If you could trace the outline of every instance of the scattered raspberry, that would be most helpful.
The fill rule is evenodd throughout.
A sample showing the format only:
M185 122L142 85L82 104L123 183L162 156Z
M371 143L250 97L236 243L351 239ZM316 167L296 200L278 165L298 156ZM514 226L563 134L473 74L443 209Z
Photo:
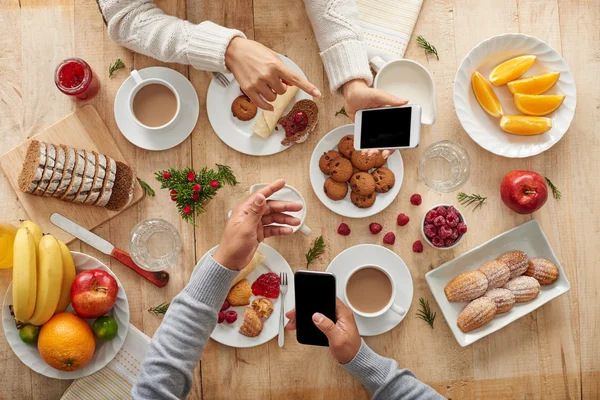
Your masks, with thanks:
M386 233L383 239L384 244L386 244L393 245L395 242L395 235L393 232L389 232L387 233Z
M344 236L348 236L351 232L351 231L348 225L344 223L341 223L338 228L337 231L337 233Z
M227 311L224 316L225 320L229 323L234 323L237 319L238 315L236 311L230 310L232 311Z
M422 200L421 195L417 194L413 194L410 198L411 205L412 204L416 206L419 206L422 202Z
M443 247L444 245L444 240L442 239L438 236L434 236L431 240L433 245L436 247Z
M220 310L220 311L224 311L228 309L229 307L230 309L230 305L228 301L226 300L225 300Z
M194 172L190 172L192 171L188 172L187 177L188 181L191 182L195 180L195 176Z
M459 222L459 218L456 214L452 213L449 213L446 217L446 221L448 226L453 228L456 227Z
M448 212L447 213L447 209L443 206L439 206L436 210L437 214L442 216L446 217Z
M427 212L425 219L427 223L433 223L435 218L438 216L437 212L434 210L429 210L431 211Z
M410 221L409 217L404 214L405 213L400 213L397 217L397 224L400 226L405 226Z
M218 322L219 324L225 321L225 314L221 311L219 311L218 316Z
M171 197L170 196L171 200L175 202L176 201L177 201L176 197L172 196Z
M421 241L419 240L418 240L413 243L412 248L413 252L418 253L422 253L423 251L423 245Z
M170 179L171 175L168 171L166 171L162 173L162 174L163 179L167 179L166 180Z
M185 215L189 215L191 212L191 207L189 206L187 206L183 208L183 214Z
M444 217L442 216L437 216L434 220L433 222L435 226L441 226L446 224L446 221Z
M452 246L455 242L455 240L450 238L446 238L448 239L445 239L444 244L447 248L448 247Z
M279 275L273 272L261 274L259 277L251 286L252 292L255 296L261 296L269 298L276 299L279 297L280 286L280 280Z
M194 192L200 192L201 190L201 186L198 184L194 184L192 188Z
M445 226L441 226L438 231L438 233L441 239L445 239L449 238L452 234L452 229L449 227Z
M372 223L369 225L369 229L372 234L377 234L382 231L383 228L381 224L376 223Z
M455 240L458 238L459 234L458 235L458 230L455 228L453 228L452 231L452 233L449 238Z
M457 227L458 234L461 235L465 234L467 231L467 226L465 223L461 222L459 224L458 222L456 229Z
M192 195L192 199L195 201L196 199L197 201L199 197L198 193L193 193Z
M424 231L425 235L429 238L431 238L437 235L437 229L434 225L430 224L429 224L424 227Z
M211 188L212 188L216 189L220 187L220 185L218 181L216 180L212 180L210 183Z
M170 193L171 196L175 196L177 193L177 191L175 190L171 190Z

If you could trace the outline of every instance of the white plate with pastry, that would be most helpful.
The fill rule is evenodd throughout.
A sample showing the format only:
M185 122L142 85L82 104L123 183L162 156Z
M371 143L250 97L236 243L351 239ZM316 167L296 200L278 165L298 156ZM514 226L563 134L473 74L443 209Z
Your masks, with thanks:
M496 237L431 271L426 274L426 281L446 321L459 344L464 347L504 327L570 290L570 284L560 264L539 224L536 220L531 220ZM469 321L463 317L459 323L459 317L466 306L474 301L482 302L478 305L482 314L486 313L484 298L495 298L487 290L494 289L490 283L495 281L498 294L506 289L513 293L509 304L503 300L499 302L496 296L497 307L480 327L468 326ZM484 287L473 289L473 293L469 298L477 296L473 301L460 299L450 302L444 290L458 275L469 272L471 276L483 272ZM507 253L525 253L523 269L513 269L513 266L519 266L516 259L509 267L509 275L498 283L499 275L492 275L481 267L485 265L489 267ZM553 267L553 276L545 282L538 274L539 260ZM515 290L515 283L533 281L533 293L528 299L521 296L529 296L527 285L523 285L519 290ZM448 296L455 296L457 292L448 290ZM470 291L462 291L462 297ZM527 262L533 259L536 263Z
M256 156L265 156L275 154L285 150L291 146L285 146L281 142L286 136L281 126L276 127L279 118L289 112L296 102L305 99L312 100L312 96L294 86L290 86L285 94L278 97L273 103L275 110L270 112L265 112L253 104L245 104L253 109L237 108L238 117L234 116L232 108L235 100L243 96L240 86L232 74L225 74L230 83L226 88L214 79L210 83L207 94L207 112L212 128L223 142L235 150L244 154ZM291 60L280 54L281 61L290 69L306 79L304 72ZM252 113L256 108L256 115Z
M267 318L256 318L256 314L252 313L254 320L245 321L244 315L247 308L252 308L253 301L266 298L262 296L257 296L248 292L255 281L265 273L275 273L278 277L281 272L288 273L288 289L285 299L285 312L290 311L294 306L294 297L293 272L285 259L273 248L261 242L258 250L249 266L238 275L234 281L232 287L237 287L237 295L230 291L227 299L232 300L230 296L234 295L237 302L244 303L245 298L249 298L248 305L232 306L223 312L233 311L237 312L237 319L232 324L226 320L217 324L210 337L217 342L231 347L244 348L259 346L278 336L281 301L280 295L275 299L268 299L269 303L262 300L255 305L259 308L258 314L266 312L272 307L271 313ZM207 257L211 256L219 246L215 246L204 255L193 271L192 276ZM262 328L253 326L253 322L260 319L262 323ZM260 331L256 336L250 337L240 333L240 328L249 334L255 334ZM284 324L288 323L289 319L284 317ZM242 281L247 280L248 287ZM242 327L246 322L246 327Z
M387 160L382 159L374 165L373 157L362 156L360 151L354 150L353 146L354 124L349 124L334 129L324 136L314 149L310 162L310 179L314 192L322 203L332 211L340 215L351 218L365 218L376 214L387 208L397 196L402 185L404 171L402 157L398 151L394 152ZM341 156L341 165L334 159L328 166L334 170L323 169L323 157L332 150L334 155L339 152L335 157ZM368 180L368 185L374 190L359 195L352 188L355 184ZM349 185L344 186L345 182L335 182L333 175L338 174L343 175L347 173ZM360 171L353 165L358 163L363 172L363 180L355 179L355 173ZM384 180L380 180L381 175L373 173L380 168L386 171ZM340 150L338 146L342 139L348 139L344 149ZM339 181L345 181L342 177ZM353 155L361 158L356 159ZM350 168L350 173L346 170Z

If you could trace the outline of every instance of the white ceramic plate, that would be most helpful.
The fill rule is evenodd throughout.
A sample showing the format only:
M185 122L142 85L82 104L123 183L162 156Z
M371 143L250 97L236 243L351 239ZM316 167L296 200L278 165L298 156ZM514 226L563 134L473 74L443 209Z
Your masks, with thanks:
M269 299L272 301L274 308L272 315L267 319L263 319L264 326L262 332L256 337L248 337L239 333L239 329L243 321L243 316L246 306L232 307L227 310L235 310L238 315L238 319L232 324L225 322L217 324L210 337L214 340L220 343L231 347L244 348L259 346L269 341L277 336L279 331L279 324L281 301L281 296L276 299ZM273 248L261 242L258 249L264 254L265 260L251 273L247 277L250 286L261 274L269 272L273 272L277 274L284 272L288 274L288 290L285 299L285 312L290 311L294 306L295 291L294 290L294 279L293 272L285 259ZM214 254L218 246L215 246L204 255L193 271L192 276L207 257ZM289 319L285 317L284 324L288 323ZM250 301L254 300L257 296L252 296Z
M496 237L431 271L426 274L426 279L430 289L443 314L446 321L459 344L464 347L500 329L540 307L544 304L570 290L570 285L564 272L540 226L536 220L531 220ZM449 302L444 293L444 287L455 277L464 272L477 269L485 263L493 260L505 253L513 250L520 250L524 252L530 257L540 257L548 259L557 265L559 270L559 278L553 285L541 286L541 291L537 298L527 303L518 303L508 312L497 316L488 324L471 332L463 333L456 324L458 316L468 302Z
M199 102L197 94L192 84L185 76L174 70L163 67L150 67L138 71L142 79L157 78L162 79L173 85L179 94L181 107L179 117L172 126L159 130L150 130L143 128L136 123L129 112L129 96L135 85L133 77L129 76L123 83L117 93L114 104L115 120L120 130L127 140L136 146L144 149L157 151L164 150L177 146L191 134L198 120L199 110Z
M404 261L396 254L390 250L381 246L369 244L363 244L346 249L335 257L328 266L327 271L333 273L336 277L336 294L347 306L347 302L344 296L344 288L350 273L356 268L363 265L375 263L389 273L396 285L396 296L395 303L407 311L402 317L390 310L378 317L368 318L354 314L360 336L373 336L385 333L397 326L409 312L413 295L413 284L411 275Z
M350 134L354 135L354 124L349 124L334 129L322 138L313 151L310 162L310 180L314 191L316 195L323 204L332 211L340 215L351 218L362 218L374 215L382 211L388 207L397 196L402 185L404 172L403 165L403 161L399 151L395 151L389 158L385 166L394 172L395 176L395 185L388 193L377 193L375 202L371 208L359 208L352 204L350 198L351 190L349 190L347 195L343 200L335 201L326 196L323 189L324 184L328 176L324 174L319 167L319 159L326 152L330 150L337 150L337 146L342 137Z
M89 362L81 369L74 371L61 371L53 368L46 364L40 355L36 346L26 344L21 340L13 318L10 313L9 306L12 302L12 282L8 287L2 307L2 320L4 332L7 340L13 351L22 362L35 372L51 378L69 380L81 378L92 374L106 366L116 355L121 348L126 338L129 324L129 306L125 292L116 275L101 262L93 257L82 253L72 252L77 273L92 269L101 269L106 271L114 277L119 287L116 302L113 308L107 315L112 316L116 319L118 326L118 332L116 337L110 341L104 342L97 339L95 353ZM66 311L74 313L70 304ZM95 319L86 319L91 326Z
M213 129L222 141L234 150L244 154L256 156L265 156L278 153L290 147L280 144L285 134L280 126L266 139L252 133L254 125L262 110L258 109L257 115L249 121L242 121L233 116L231 108L233 100L242 94L240 86L232 74L225 74L231 83L225 88L215 78L210 83L207 95L207 109L209 120ZM304 72L291 60L280 54L281 61L290 69L306 79ZM299 89L294 99L285 110L283 116L287 113L297 101L304 99L313 99L310 95Z
M513 158L530 157L546 151L559 141L568 129L574 116L576 101L576 89L573 76L567 64L557 51L541 40L524 34L502 34L485 40L472 49L462 62L457 72L454 87L454 103L457 115L463 127L469 136L483 148L497 155ZM492 69L502 62L514 57L528 54L537 55L537 61L522 77L530 76L552 71L560 71L560 77L556 84L546 94L561 94L566 95L564 102L555 112L547 116L552 119L553 125L551 130L541 135L525 136L514 135L503 131L499 125L499 119L490 116L481 107L474 96L471 84L471 75L476 69L487 79ZM504 84L503 86L493 87L499 99L506 115L521 114L515 107L512 94Z

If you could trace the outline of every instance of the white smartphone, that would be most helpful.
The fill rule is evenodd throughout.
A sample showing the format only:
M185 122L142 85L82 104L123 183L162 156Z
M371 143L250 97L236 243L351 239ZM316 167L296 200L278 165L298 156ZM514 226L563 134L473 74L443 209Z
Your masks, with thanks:
M416 148L420 142L421 106L414 104L397 107L387 107L359 110L356 112L354 134L355 132L354 145L355 149L359 150L372 149L397 149Z

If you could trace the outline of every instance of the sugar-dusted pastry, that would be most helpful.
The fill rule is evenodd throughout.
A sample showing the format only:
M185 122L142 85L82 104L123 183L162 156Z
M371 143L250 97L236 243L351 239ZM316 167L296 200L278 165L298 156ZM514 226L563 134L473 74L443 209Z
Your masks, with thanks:
M549 285L553 283L558 279L559 273L558 267L552 262L546 259L542 258L533 258L529 260L529 265L527 269L524 274L531 277L535 278L542 285Z
M508 281L504 286L504 288L508 289L514 294L516 303L528 302L536 298L540 292L541 289L540 284L535 278L527 276L519 276L515 278Z
M252 295L252 291L247 279L242 279L230 289L226 299L231 306L245 306L250 304L250 298Z
M510 290L502 288L495 288L487 291L482 297L491 298L496 304L496 314L505 313L512 309L515 303L515 296Z
M499 257L498 260L504 262L509 267L510 271L510 279L514 278L523 274L527 270L528 266L528 256L522 251L510 251Z
M273 311L273 305L270 299L264 298L259 298L253 300L251 304L252 309L254 309L259 315L262 318L268 319Z
M477 270L475 271L470 271L459 275L447 284L444 290L446 296L449 301L454 302L469 301L477 298L483 295L488 290L488 280L485 274Z
M492 299L485 297L481 297L470 302L462 311L457 320L457 325L464 333L469 332L485 325L493 319L496 314L496 303Z
M261 332L263 328L263 323L262 319L258 313L254 309L250 308L246 308L244 312L244 319L239 331L243 335L249 337L254 337L258 336Z
M506 263L496 260L489 262L482 266L479 271L485 274L488 280L488 289L498 288L503 286L510 278L510 270L506 264Z

